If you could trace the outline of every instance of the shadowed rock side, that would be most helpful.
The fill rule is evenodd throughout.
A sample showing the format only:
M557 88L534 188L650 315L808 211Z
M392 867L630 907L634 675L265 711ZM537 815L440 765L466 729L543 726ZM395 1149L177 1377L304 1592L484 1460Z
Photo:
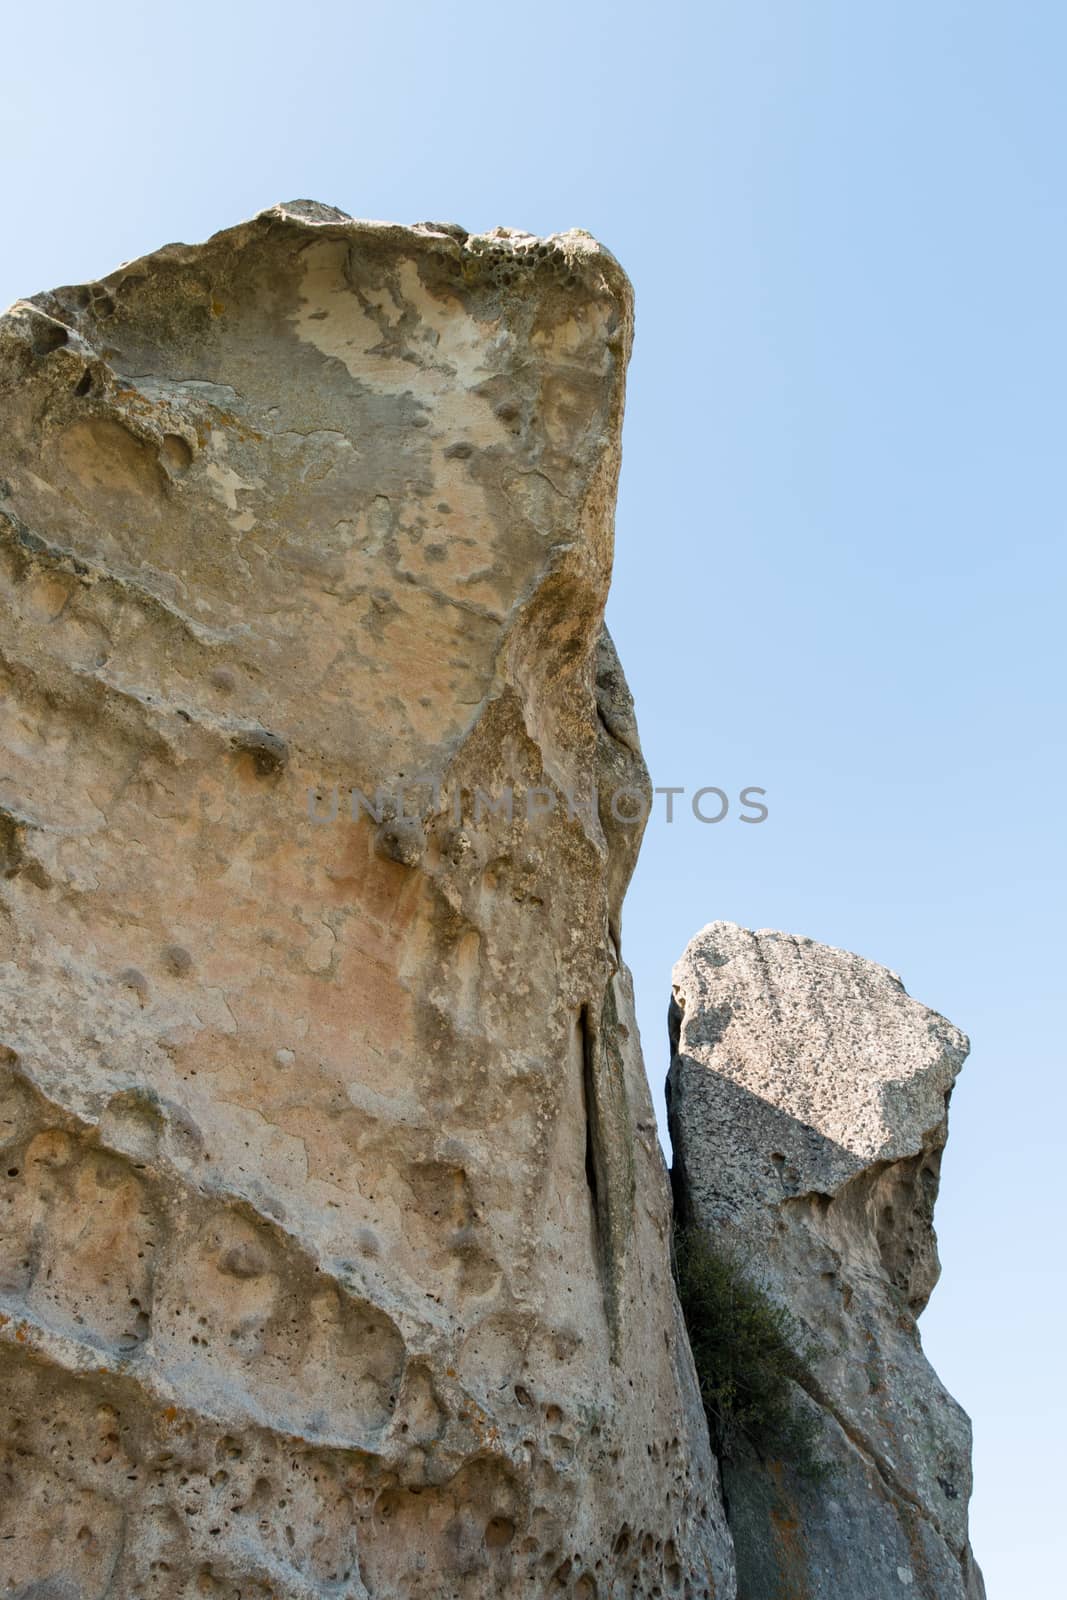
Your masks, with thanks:
M674 971L669 1107L679 1210L796 1319L810 1344L809 1372L794 1401L821 1419L816 1452L829 1473L819 1480L776 1461L738 1460L724 1464L724 1494L735 1544L740 1600L980 1600L985 1592L968 1544L967 1509L971 1487L970 1424L924 1358L916 1322L940 1273L932 1222L951 1089L967 1052L967 1040L951 1024L911 999L894 973L854 955L794 937L714 922L693 939Z
M524 792L647 786L627 691L602 621L609 571L631 291L614 259L590 238L367 224L301 201L191 247L172 245L97 282L20 302L0 323L0 1363L0 1556L4 1593L84 1600L198 1597L593 1597L733 1596L732 1554L668 1264L669 1201L618 939L619 908L640 835L593 802L523 825ZM347 800L418 779L414 821ZM516 810L472 812L476 788L495 798L510 785Z

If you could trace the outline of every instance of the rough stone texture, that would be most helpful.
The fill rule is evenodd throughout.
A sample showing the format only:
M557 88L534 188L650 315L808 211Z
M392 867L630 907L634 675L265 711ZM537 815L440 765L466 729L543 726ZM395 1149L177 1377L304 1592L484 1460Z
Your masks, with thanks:
M640 835L597 807L556 810L536 827L429 804L419 818L346 816L346 794L428 777L450 792L647 786L628 695L603 624L632 299L624 274L591 238L356 223L328 207L298 201L194 247L170 246L96 283L20 301L0 323L0 858L0 1383L0 1563L4 1593L62 1600L247 1597L732 1596L732 1557L668 1267L669 1200L617 938L619 906Z
M818 1352L799 1406L816 1406L824 1422L818 1454L834 1469L826 1482L810 1482L780 1463L726 1465L723 1487L736 1546L740 1600L963 1600L978 1600L984 1589L968 1545L967 1508L971 1485L969 1422L924 1358L916 1323L940 1272L932 1223L950 1092L967 1052L967 1040L950 1024L909 997L895 974L855 955L787 935L714 922L693 940L675 970L669 1104L679 1208L796 1317Z

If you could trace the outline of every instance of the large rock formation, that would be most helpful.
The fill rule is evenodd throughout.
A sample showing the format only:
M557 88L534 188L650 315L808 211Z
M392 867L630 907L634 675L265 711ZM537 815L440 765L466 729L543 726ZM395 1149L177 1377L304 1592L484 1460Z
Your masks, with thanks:
M940 1271L932 1222L950 1091L967 1052L967 1041L953 1026L909 997L896 974L854 955L786 935L714 923L694 938L674 972L674 1050L668 1091L677 1189L683 1217L795 1318L811 1356L795 1403L821 1421L817 1450L824 1478L750 1453L724 1465L724 1491L736 1549L740 1600L979 1600L984 1590L968 1544L967 1509L971 1484L969 1423L924 1359L916 1324Z
M602 627L632 299L623 272L591 238L364 224L307 201L277 208L198 247L170 246L101 281L20 302L0 323L0 860L0 1366L0 1569L5 1594L64 1600L236 1597L732 1596L731 1554L668 1265L669 1203L618 941L619 906L641 831L612 814L611 790L647 788L625 685ZM408 815L383 792L418 779Z

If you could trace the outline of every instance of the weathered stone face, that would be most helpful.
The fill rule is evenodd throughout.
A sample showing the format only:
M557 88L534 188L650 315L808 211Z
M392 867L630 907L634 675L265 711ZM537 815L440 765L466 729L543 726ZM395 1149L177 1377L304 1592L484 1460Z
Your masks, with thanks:
M932 1222L950 1091L968 1050L967 1041L953 1026L909 997L895 974L857 956L788 935L713 923L694 938L674 972L674 1052L668 1088L676 1191L683 1215L798 1320L815 1356L797 1405L822 1416L819 1454L831 1473L815 1483L787 1463L736 1461L723 1466L741 1600L884 1600L912 1594L926 1600L977 1600L984 1590L967 1541L967 1508L971 1485L969 1423L924 1358L915 1321L939 1273Z
M171 246L94 284L20 302L0 323L0 851L0 1139L0 1360L3 1366L3 1576L10 1591L75 1597L286 1596L732 1595L731 1555L668 1268L669 1203L617 936L619 908L639 836L602 801L524 824L525 792L648 788L624 683L602 626L632 307L625 275L592 239L363 224L305 202L278 208L199 247ZM347 796L418 780L414 819L350 808ZM510 786L516 815L473 811L476 788L495 799Z

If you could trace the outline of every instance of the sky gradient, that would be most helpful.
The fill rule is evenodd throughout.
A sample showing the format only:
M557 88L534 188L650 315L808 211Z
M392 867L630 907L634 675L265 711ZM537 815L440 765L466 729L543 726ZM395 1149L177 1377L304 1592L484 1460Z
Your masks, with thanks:
M696 929L717 918L808 935L882 961L972 1036L973 1052L956 1092L938 1216L945 1275L921 1324L929 1356L976 1423L973 1543L993 1600L1055 1600L1061 1579L1063 1271L1063 821L1064 387L1067 371L1066 10L1054 4L736 0L730 4L407 4L110 5L101 13L60 0L46 15L26 7L7 20L1 131L6 247L0 259L0 300L97 275L171 239L197 240L278 200L309 195L363 217L592 231L616 252L636 284L637 313L610 621L637 703L645 752L657 784L766 788L770 815L761 827L653 819L627 906L623 940L635 974L649 1075L658 1094L667 1065L665 1019L671 965Z

